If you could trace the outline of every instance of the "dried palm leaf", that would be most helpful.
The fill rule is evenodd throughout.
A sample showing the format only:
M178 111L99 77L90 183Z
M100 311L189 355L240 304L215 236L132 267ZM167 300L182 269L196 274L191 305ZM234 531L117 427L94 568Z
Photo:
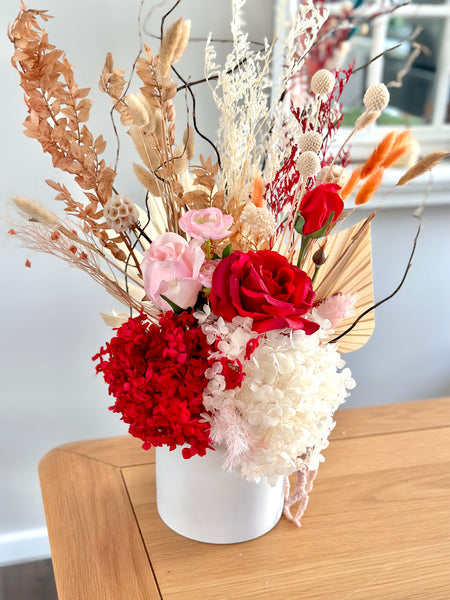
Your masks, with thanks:
M353 316L342 321L335 332L336 336L346 330L361 313L373 305L370 228L370 217L347 229L329 236L325 245L326 262L320 269L316 278L315 289L317 302L338 293L347 294L357 293L358 297ZM367 342L373 331L375 323L373 311L361 319L355 328L341 339L338 343L338 348L341 353L351 352L360 348ZM311 252L302 267L312 277L315 267L311 258Z
M159 197L154 196L148 192L146 201L150 217L150 222L147 213L138 207L140 215L140 224L145 227L146 232L152 240L158 236L168 231L167 213L164 204L163 200Z

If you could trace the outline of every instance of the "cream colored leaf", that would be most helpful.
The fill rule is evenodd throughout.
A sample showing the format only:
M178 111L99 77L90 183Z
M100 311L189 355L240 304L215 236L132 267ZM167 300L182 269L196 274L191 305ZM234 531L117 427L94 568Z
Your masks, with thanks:
M349 228L329 236L325 247L326 261L319 271L314 287L316 294L316 302L337 293L348 294L357 293L358 297L353 315L341 322L333 337L340 335L350 326L359 315L374 304L373 296L370 229L370 217ZM375 323L373 310L361 319L354 329L338 341L338 348L341 353L351 352L360 348L367 342L373 331ZM302 268L312 277L314 271L314 265L311 260L311 251Z
M106 325L112 328L116 328L121 326L123 324L128 321L129 317L129 313L119 312L118 314L114 309L110 315L103 313L99 313Z

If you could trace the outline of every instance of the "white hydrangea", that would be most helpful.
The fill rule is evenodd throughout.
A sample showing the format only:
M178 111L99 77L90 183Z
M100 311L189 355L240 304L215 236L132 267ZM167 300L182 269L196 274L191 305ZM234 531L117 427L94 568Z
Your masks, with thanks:
M251 481L257 481L264 476L274 485L279 476L288 476L306 465L311 470L316 470L322 458L321 453L328 445L328 437L334 425L333 416L336 409L344 402L349 390L356 385L335 346L326 342L328 336L323 327L310 336L301 331L277 330L260 335L257 346L249 357L245 359L248 341L259 336L251 328L251 319L236 318L230 324L212 314L195 313L208 340L218 341L218 351L211 355L217 360L206 373L208 384L203 394L205 407L211 412L211 436L214 442L223 444L227 447L226 467L239 469L244 477ZM245 376L240 387L227 391L220 361L224 356L233 361L238 360L242 363Z

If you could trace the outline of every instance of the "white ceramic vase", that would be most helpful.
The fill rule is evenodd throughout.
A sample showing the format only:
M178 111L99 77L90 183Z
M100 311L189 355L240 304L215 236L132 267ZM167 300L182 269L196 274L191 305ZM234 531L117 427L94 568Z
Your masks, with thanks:
M270 531L278 522L282 514L284 498L284 480L281 476L275 487L270 486L265 479L256 484L239 478L237 473L226 473L221 468L224 452L220 447L213 451L208 451L204 457L194 456L189 459L183 459L180 446L171 451L165 446L156 448L156 477L157 509L162 520L174 531L183 536L197 541L216 544L227 544L247 541L258 537Z

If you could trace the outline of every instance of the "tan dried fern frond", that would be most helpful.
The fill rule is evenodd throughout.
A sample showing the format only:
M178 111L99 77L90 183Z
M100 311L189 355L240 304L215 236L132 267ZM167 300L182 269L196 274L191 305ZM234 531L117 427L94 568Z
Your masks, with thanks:
M91 213L97 213L97 203L104 205L111 195L115 172L97 157L101 144L96 144L92 135L83 123L88 120L91 102L86 97L90 89L81 89L75 84L72 67L62 52L50 44L45 30L39 25L37 18L48 19L42 11L22 10L9 30L9 37L15 48L12 63L21 76L21 85L25 92L25 100L28 112L25 122L26 135L39 141L44 151L51 154L54 165L62 170L75 175L75 180L85 192L90 192L90 196L86 195L92 206ZM79 210L78 216L85 217Z
M64 202L66 212L82 220L84 231L92 233L103 247L108 247L117 259L125 261L132 250L126 237L122 235L122 240L128 247L128 254L121 251L114 240L108 237L102 208L112 195L116 171L108 166L100 156L107 146L102 136L95 138L85 124L89 117L91 102L87 97L89 90L79 88L74 79L73 69L62 51L50 44L46 32L39 24L38 19L48 20L48 15L41 11L27 10L22 2L20 12L7 33L15 48L12 63L21 76L21 85L25 92L25 102L29 113L24 123L26 136L39 140L43 150L51 155L53 166L73 175L75 181L84 193L87 203L75 201L65 186L50 180L46 181L57 193L56 199ZM112 70L112 57L106 58L104 78L108 70Z

